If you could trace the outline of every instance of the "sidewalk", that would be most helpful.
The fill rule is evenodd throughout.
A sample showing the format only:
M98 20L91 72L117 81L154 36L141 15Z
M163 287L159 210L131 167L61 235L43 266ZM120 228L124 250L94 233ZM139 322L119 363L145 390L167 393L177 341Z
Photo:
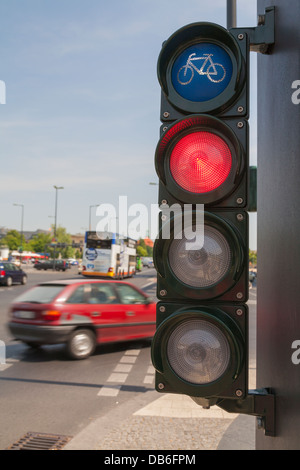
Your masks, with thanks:
M199 406L189 397L180 395L166 394L162 395L155 391L150 391L143 395L128 402L118 407L117 401L115 409L92 423L71 440L64 448L64 450L255 450L255 435L256 421L255 417L228 413L215 406L207 410ZM150 403L144 406L142 404L151 399Z

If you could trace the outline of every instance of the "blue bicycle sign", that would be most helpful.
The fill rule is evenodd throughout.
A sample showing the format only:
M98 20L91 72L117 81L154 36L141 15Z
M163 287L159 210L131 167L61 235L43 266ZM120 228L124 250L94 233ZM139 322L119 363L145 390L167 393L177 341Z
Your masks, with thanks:
M214 98L223 92L228 85L231 79L233 71L232 62L230 57L226 50L216 44L210 43L200 43L189 47L179 54L173 65L172 72L172 82L175 89L179 95L186 99L199 102L209 100Z
M180 68L177 75L178 82L182 85L187 85L193 80L195 72L200 75L205 75L211 82L218 83L222 82L225 78L226 74L226 70L222 64L213 62L213 54L203 54L203 56L197 57L195 52L189 55L189 56L185 65ZM196 61L202 61L202 65L199 69L195 64Z

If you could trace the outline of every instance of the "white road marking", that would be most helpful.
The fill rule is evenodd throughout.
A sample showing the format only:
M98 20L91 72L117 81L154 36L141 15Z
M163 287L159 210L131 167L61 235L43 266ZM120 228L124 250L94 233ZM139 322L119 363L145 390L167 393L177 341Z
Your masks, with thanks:
M111 386L104 385L99 391L97 395L98 396L117 396L120 390L121 386L122 385L109 385Z

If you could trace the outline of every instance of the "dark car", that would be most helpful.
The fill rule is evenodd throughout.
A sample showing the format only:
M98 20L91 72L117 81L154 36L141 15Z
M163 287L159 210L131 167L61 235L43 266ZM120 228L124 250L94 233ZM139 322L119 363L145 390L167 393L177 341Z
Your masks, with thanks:
M65 343L70 356L75 359L83 359L92 354L97 344L132 340L144 338L152 338L155 332L156 310L156 304L140 290L131 284L122 281L102 280L77 280L73 279L40 283L17 298L11 307L8 327L14 338L34 347L42 345Z
M58 271L60 270L64 271L69 268L69 263L64 260L56 259L58 260L51 260L43 261L39 261L34 264L34 268L38 270L43 270L54 269Z
M0 284L8 286L10 286L14 283L17 283L26 284L27 280L27 275L21 268L17 266L13 263L12 262L0 261Z

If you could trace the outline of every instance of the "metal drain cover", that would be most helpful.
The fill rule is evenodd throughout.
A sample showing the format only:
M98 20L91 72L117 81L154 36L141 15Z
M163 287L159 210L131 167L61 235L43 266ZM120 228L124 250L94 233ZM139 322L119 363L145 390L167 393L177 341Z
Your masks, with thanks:
M72 436L67 436L51 434L29 432L26 434L15 443L6 450L59 450L67 444L71 440Z

